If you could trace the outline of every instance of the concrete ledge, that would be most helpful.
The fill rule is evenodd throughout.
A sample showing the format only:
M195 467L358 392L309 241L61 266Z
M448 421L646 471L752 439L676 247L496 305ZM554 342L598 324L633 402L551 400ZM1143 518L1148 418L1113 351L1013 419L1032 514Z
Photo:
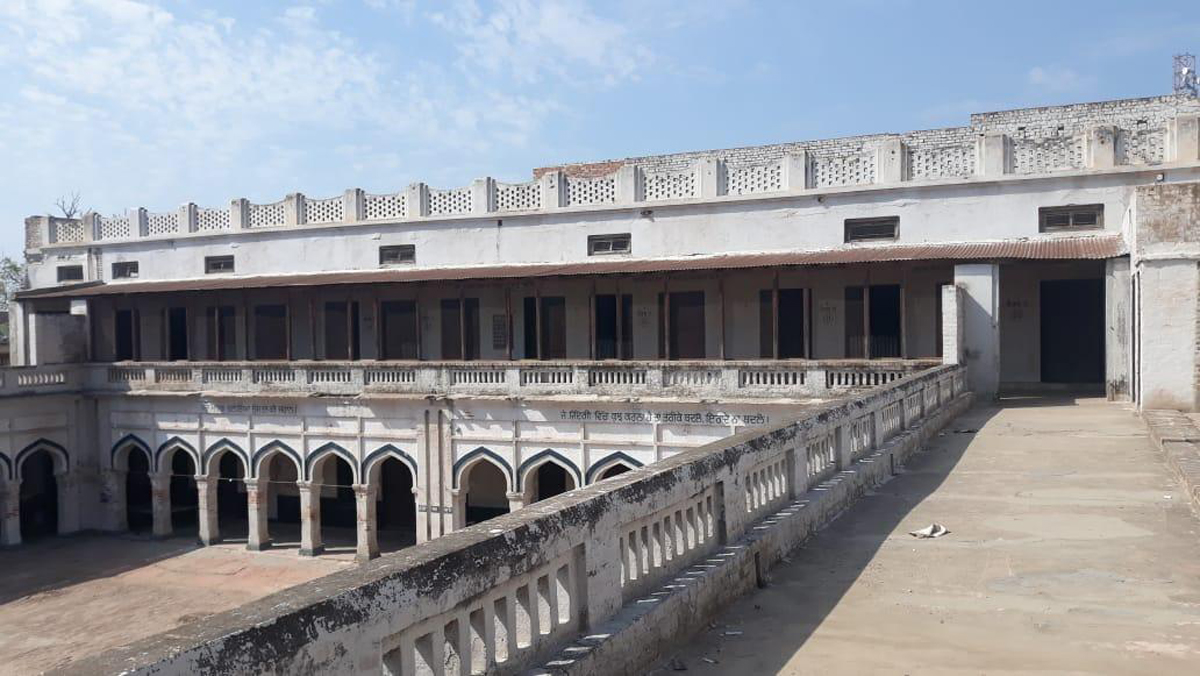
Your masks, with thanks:
M670 648L702 629L723 608L764 581L770 568L799 546L816 531L828 525L868 491L891 478L897 467L922 448L923 443L971 406L973 395L967 392L917 427L899 434L879 450L862 457L849 468L813 488L782 509L749 526L745 536L713 553L649 595L624 606L611 620L565 648L540 668L527 673L532 675L597 676L640 673L670 652Z
M1148 428L1150 436L1180 483L1189 500L1193 512L1200 516L1200 431L1186 414L1177 411L1151 410L1142 412L1142 417Z

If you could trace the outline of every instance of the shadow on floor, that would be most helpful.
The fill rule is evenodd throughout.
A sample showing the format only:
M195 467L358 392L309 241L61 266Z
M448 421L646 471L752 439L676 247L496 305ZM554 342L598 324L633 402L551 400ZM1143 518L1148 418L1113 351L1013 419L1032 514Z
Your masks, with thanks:
M976 406L948 423L937 439L940 448L933 452L927 450L914 455L898 475L855 504L828 527L808 539L792 554L789 562L776 567L770 573L779 579L756 594L786 593L794 602L795 614L775 628L782 640L773 643L781 647L776 653L758 655L765 667L763 674L778 673L819 628L875 557L876 553L913 509L939 488L957 465L978 431L983 429L1007 402L999 402ZM805 570L822 570L820 593L802 587ZM1073 405L1073 400L1056 396L1057 405ZM651 671L655 676L668 676L669 668ZM677 645L660 655L665 658L681 647ZM836 538L836 557L827 543ZM697 635L691 635L684 642L697 640ZM786 591L773 588L786 585Z

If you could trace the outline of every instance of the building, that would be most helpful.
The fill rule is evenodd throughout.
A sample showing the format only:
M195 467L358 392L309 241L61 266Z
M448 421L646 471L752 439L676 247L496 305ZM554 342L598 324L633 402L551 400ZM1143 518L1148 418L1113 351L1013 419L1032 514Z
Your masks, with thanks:
M1144 408L1197 408L1197 229L1200 218L1200 99L1171 96L977 114L963 127L538 168L530 182L510 184L485 178L452 190L418 184L381 196L354 189L322 200L295 194L268 205L235 198L229 205L65 219L35 215L25 222L31 289L19 294L11 310L13 368L3 382L4 543L54 531L196 528L205 543L239 531L258 549L295 524L304 554L317 554L336 528L348 533L361 558L427 539L736 433L794 418L808 405L943 364L966 364L970 390L985 398L1003 391L1091 387Z

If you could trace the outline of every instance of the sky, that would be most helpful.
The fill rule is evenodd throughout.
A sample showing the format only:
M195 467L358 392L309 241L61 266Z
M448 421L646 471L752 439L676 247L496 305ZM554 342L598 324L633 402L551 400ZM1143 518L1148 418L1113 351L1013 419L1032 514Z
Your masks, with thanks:
M0 255L20 256L25 216L53 212L57 198L78 191L84 207L109 215L137 206L164 212L187 202L221 207L237 196L270 203L293 191L320 199L357 186L372 192L395 192L414 181L452 188L486 175L510 182L528 180L534 167L651 154L964 125L972 112L1170 93L1172 53L1200 51L1200 14L1194 0L1175 2L1026 2L986 3L850 0L817 3L698 0L441 0L314 0L309 2L104 0L0 0Z

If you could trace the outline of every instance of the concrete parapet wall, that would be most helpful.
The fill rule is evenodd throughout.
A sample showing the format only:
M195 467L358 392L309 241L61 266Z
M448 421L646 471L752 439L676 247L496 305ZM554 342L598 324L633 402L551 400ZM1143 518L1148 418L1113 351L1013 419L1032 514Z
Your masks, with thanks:
M918 432L964 404L966 379L962 366L943 366L816 408L801 419L767 429L746 432L557 497L347 571L318 580L196 624L69 667L67 673L193 674L198 673L517 673L542 663L585 633L592 633L683 572L749 537L772 561L798 541L797 535L762 537L793 503L808 501L821 524L891 469L891 460Z
M726 546L715 556L677 578L664 594L655 594L653 603L631 604L609 622L593 631L593 635L569 646L544 666L545 672L573 676L597 676L640 673L669 653L673 645L704 629L725 606L762 584L770 568L801 545L809 536L830 523L868 491L891 478L896 468L921 449L923 443L972 405L974 396L967 392L912 429L904 431L876 451L763 520L738 541Z

